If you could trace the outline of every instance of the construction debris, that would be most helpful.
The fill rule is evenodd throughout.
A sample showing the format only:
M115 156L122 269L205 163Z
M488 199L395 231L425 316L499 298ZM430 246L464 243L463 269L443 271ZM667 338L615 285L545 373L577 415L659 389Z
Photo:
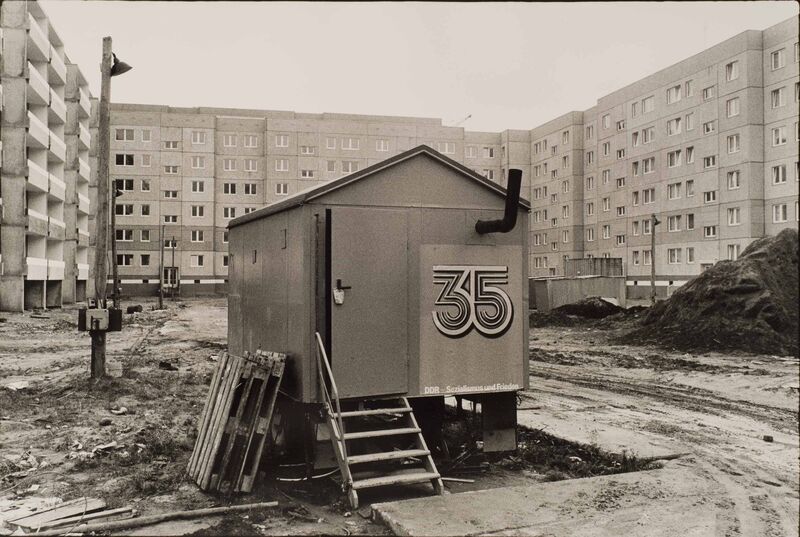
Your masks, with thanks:
M748 246L736 261L721 261L677 290L668 300L657 303L642 321L642 326L622 338L623 342L643 343L652 342L684 350L741 350L753 352L788 355L798 355L798 233L796 229L785 229L776 236L758 239Z
M621 307L599 297L587 297L577 302L556 307L552 311L557 314L573 315L585 318L598 319L619 313L625 310Z

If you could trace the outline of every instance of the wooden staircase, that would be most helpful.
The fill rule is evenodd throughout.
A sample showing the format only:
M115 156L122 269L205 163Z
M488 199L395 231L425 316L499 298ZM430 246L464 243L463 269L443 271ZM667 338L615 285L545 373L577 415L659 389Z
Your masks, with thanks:
M321 338L317 333L317 350L321 389L325 405L326 417L334 452L342 477L342 486L352 509L358 509L358 490L382 486L431 482L436 494L444 494L442 481L407 398L354 400L340 401Z

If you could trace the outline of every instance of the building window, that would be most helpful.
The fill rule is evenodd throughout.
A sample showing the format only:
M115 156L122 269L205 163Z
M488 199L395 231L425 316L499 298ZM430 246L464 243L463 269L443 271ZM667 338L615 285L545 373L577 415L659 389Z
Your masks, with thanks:
M638 206L640 201L640 195L639 191L636 191L632 192L632 205L634 206Z
M191 159L191 167L194 169L201 169L205 168L205 160L203 156L192 156Z
M779 184L783 184L787 182L786 165L778 165L772 167L772 184L775 185Z
M562 192L564 193L568 193L570 190L570 185L569 181L565 181L567 180L563 181L562 182Z
M737 97L726 101L726 115L728 118L738 116L740 112L740 102L739 97Z
M256 135L248 134L250 135L245 135L243 136L244 140L244 147L247 148L256 148L258 145L258 136Z
M223 194L236 194L236 183L223 183Z
M193 267L203 267L204 265L204 256L202 255L191 255L190 258L190 266Z
M563 230L562 233L562 242L564 243L568 243L569 241L569 231L567 230Z
M610 211L610 198L607 197L602 199L603 205L603 211L606 212Z
M694 180L687 180L685 185L685 189L686 197L693 197L694 195Z
M624 188L625 186L626 180L625 182L625 177L621 177L616 179L616 184L617 188Z
M132 266L133 262L133 254L117 254L117 266Z
M735 153L740 151L740 136L739 133L727 136L727 150L729 154Z
M288 195L288 183L276 183L275 188L275 194L279 196L284 196Z
M226 147L235 147L237 144L237 138L235 134L224 134L223 137L223 146Z
M716 201L716 190L711 190L713 191L705 191L703 194L703 199L704 203L711 203Z
M636 161L632 162L632 175L635 176L639 176L640 174L640 163L639 161Z
M788 219L787 204L783 203L784 204L777 204L773 205L773 223L779 223L786 222Z
M494 147L483 147L483 157L486 158L493 158L494 156Z
M693 230L694 228L694 213L690 213L686 215L686 230Z
M475 146L466 146L465 149L465 157L468 158L477 158L477 147ZM386 145L387 149L386 149L388 152L388 142Z
M690 146L686 148L686 163L689 164L694 162L694 146Z
M115 182L116 189L123 192L132 192L134 189L134 183L133 179L117 179Z
M703 167L706 169L712 168L716 167L716 155L712 155L703 158Z
M772 129L772 145L777 146L786 144L787 140L786 131L786 126L780 126Z
M570 214L570 210L569 205L565 205L563 206L562 207L562 218L569 218Z
M336 149L336 138L332 137L326 137L326 148L329 149Z
M226 244L229 242L229 233L228 231L224 231L222 237L222 241L225 245Z
M484 169L483 168L482 173L484 177L490 180L494 180L494 171L490 169Z
M258 161L255 159L245 159L244 162L244 171L249 172L257 172L258 168ZM288 163L287 165L287 171L288 169Z
M736 80L739 76L739 61L733 61L725 65L726 73L726 81L730 82L731 81Z
M643 190L643 204L651 204L655 202L655 188L651 187Z
M191 208L191 216L194 217L203 217L204 215L204 206L200 205L192 205Z
M640 263L640 258L639 251L632 251L632 261L633 265L639 265Z
M128 216L133 215L134 210L133 209L133 204L115 204L115 215L122 216Z
M703 231L705 239L706 238L712 238L716 237L717 233L716 232L716 227L717 226L714 225L710 226L704 226Z
M437 149L440 153L447 154L455 154L455 142L437 142Z
M164 149L178 149L178 141L165 141L164 144Z
M682 154L681 150L675 150L677 151L672 151L667 154L668 158L668 167L673 168L681 165L681 154Z
M302 170L301 171L301 178L308 179L313 178L314 176L314 170L304 169Z
M164 242L163 247L166 248L170 248L175 249L177 246L177 240L173 239L165 239Z
M330 160L328 160L327 163L327 171L330 172L336 172L336 161Z
M680 231L681 216L679 215L668 216L668 232L675 232Z
M562 169L567 169L569 166L569 156L563 156L562 159Z
M681 183L673 183L668 185L668 199L671 200L679 199L681 196Z
M652 221L649 219L648 219L640 221L642 222L642 234L645 235L650 235L652 232Z
M231 158L225 158L227 159L223 159L223 170L226 171L235 171L236 169L236 160Z
M177 215L163 215L163 222L166 224L178 223L178 219Z
M643 129L642 132L643 143L646 144L651 143L654 139L654 127L651 126Z
M685 116L686 130L687 132L693 130L694 126L694 112L690 113Z
M196 180L191 182L191 191L194 193L200 193L204 192L204 181Z
M313 146L304 145L300 146L300 154L303 155L314 155L315 153L315 147Z
M356 138L343 138L341 142L341 148L344 150L360 150L360 139Z
M231 219L235 218L236 214L236 208L234 207L224 207L223 210L223 218L227 219Z
M244 194L247 195L256 195L257 193L257 183L245 183L244 186Z
M587 216L592 216L594 213L594 203L592 202L587 202L586 205L586 212Z
M642 160L643 168L643 174L647 174L655 172L655 157L650 157Z
M115 240L122 242L129 242L133 241L133 230L129 229L116 229L115 232Z
M585 190L593 190L594 188L594 178L590 176L585 179Z
M668 248L668 264L677 264L681 263L681 248Z
M180 168L176 165L166 165L168 166L164 166L164 173L168 175L173 175L178 174L178 168Z
M654 110L654 96L650 96L642 100L642 107L643 113L648 113Z
M140 231L140 241L143 242L150 242L150 230L144 229Z
M716 122L714 121L708 121L710 122L705 122L703 125L703 130L704 134L710 134L715 132L716 130Z
M675 135L681 133L681 118L679 117L668 121L667 124L667 132L668 136Z
M279 134L275 135L275 147L284 148L288 147L289 145L289 136L285 134Z
M357 161L342 161L342 173L352 173L358 171L359 167Z
M191 233L191 242L195 242L195 243L204 241L204 234L203 230L192 230Z
M741 185L740 180L740 170L734 170L727 172L727 188L730 190L738 189Z
M229 265L229 255L223 255L222 258L222 266L224 267L228 267Z
M134 141L134 129L116 129L115 136L116 141Z
M178 196L178 191L172 190L167 190L163 191L164 196L162 197L166 198L171 199L176 199Z
M714 98L716 94L715 90L715 86L709 86L711 87L704 88L702 94L703 100L706 101L711 99Z
M603 156L608 156L610 153L610 142L606 142L602 144L602 152Z
M727 256L728 260L734 261L738 259L740 252L740 244L731 244L727 246Z
M389 145L388 140L383 139L379 139L377 140L376 141L376 151L379 152L388 152L389 150Z
M148 204L142 204L140 210L141 216L150 216L150 205Z
M727 208L727 220L729 226L736 226L741 224L740 217L740 208L738 207Z
M143 154L139 157L141 157L141 166L144 167L150 167L151 165L151 155L149 154Z
M623 246L626 244L626 240L625 235L617 235L615 236L616 242L616 246Z
M626 207L624 206L617 206L616 209L616 213L617 217L621 217L626 215Z
M687 80L684 85L685 89L685 95L687 98L692 96L693 94L693 85L692 80Z
M602 116L602 125L603 129L608 129L610 126L610 114L606 114Z
M625 129L625 126L626 124L624 119L616 122L616 130L619 132Z
M603 225L602 228L602 238L605 239L609 239L610 237L610 225Z
M141 180L141 191L144 192L150 192L150 180Z
M773 71L785 67L785 48L780 49L772 52L770 56L771 60L771 68Z
M118 166L134 166L134 154L121 154L117 153L115 156L115 164Z
M592 242L595 240L594 233L594 227L590 227L586 229L586 239L588 242Z
M288 172L289 170L289 163L288 159L276 159L275 164L275 171L280 172Z
M245 207L244 210L244 214L248 214L255 211L257 209L254 207Z
M592 125L590 125L586 127L586 138L588 139L592 139L594 135L594 126Z
M785 105L785 87L782 87L771 91L771 107L774 109Z
M622 149L618 149L616 152L616 158L619 159L624 159L625 157L625 150L623 147Z
M667 104L671 104L677 102L681 100L681 91L682 87L680 84L675 86L668 88L666 94L666 98Z
M642 251L643 257L643 265L647 266L652 264L652 260L651 251L649 250L644 250Z
M631 116L635 118L638 114L639 108L639 101L631 103Z

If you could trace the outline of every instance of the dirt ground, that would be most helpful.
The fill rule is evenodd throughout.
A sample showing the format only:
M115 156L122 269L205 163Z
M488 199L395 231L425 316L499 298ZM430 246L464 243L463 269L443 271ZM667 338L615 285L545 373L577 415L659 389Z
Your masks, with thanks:
M312 482L267 480L248 496L231 498L200 492L184 473L217 354L226 347L226 299L200 298L168 303L165 311L151 311L152 298L126 301L145 305L145 313L125 316L123 332L108 335L108 379L95 384L88 380L89 336L77 332L75 309L49 310L43 318L26 314L0 314L0 427L0 506L30 497L99 497L111 507L131 506L143 514L276 499L281 506L265 512L146 527L128 534L269 535L312 535L388 534L387 529L370 521L368 509L350 514L333 479L319 479ZM662 447L660 453L688 453L680 459L725 494L726 501L713 500L720 522L718 535L797 535L798 483L798 360L766 356L690 355L643 347L624 347L608 343L622 331L612 323L599 331L592 323L531 329L531 390L521 395L519 420L531 428L521 433L522 450L511 457L460 456L475 453L473 437L463 424L449 425L450 451L456 462L439 467L445 475L469 479L474 483L446 482L451 493L650 468L649 452L610 455L599 448L615 450L607 431L625 439L638 435ZM430 494L429 485L397 491L364 490L362 504ZM295 479L302 475L295 467L277 468L278 477ZM87 458L93 448L114 441L118 444ZM569 429L585 423L586 439ZM584 446L558 440L574 435ZM29 453L35 464L19 465ZM124 415L111 413L120 407L128 409ZM762 440L763 435L773 435L773 443ZM162 369L161 361L178 369Z
M709 492L722 498L708 503L717 513L717 536L798 536L799 483L798 476L798 359L766 355L704 353L692 354L647 347L622 346L609 343L631 328L631 323L601 323L607 329L598 329L596 322L586 321L575 326L541 327L531 330L530 353L531 390L525 394L519 422L545 424L553 435L588 440L613 450L614 445L641 446L640 457L649 449L681 455L682 467L707 481Z

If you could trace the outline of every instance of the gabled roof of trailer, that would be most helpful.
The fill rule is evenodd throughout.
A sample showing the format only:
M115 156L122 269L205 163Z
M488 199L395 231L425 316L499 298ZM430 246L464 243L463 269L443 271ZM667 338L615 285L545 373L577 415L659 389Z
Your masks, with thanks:
M234 219L227 225L230 228L299 206L363 179L380 171L421 154L425 154L460 173L467 178L494 192L502 198L506 198L506 189L459 163L434 150L426 145L421 145L351 174L301 191L277 203L272 204ZM531 208L527 200L520 197L519 205L527 210Z

